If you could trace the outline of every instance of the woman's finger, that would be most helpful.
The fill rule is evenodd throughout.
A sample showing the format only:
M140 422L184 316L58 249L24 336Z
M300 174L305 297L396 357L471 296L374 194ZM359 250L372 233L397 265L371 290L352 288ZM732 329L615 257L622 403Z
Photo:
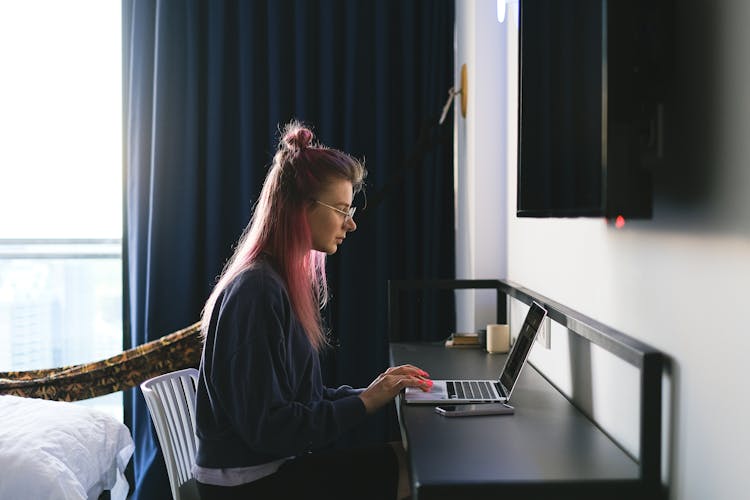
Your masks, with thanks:
M399 392L403 389L407 387L416 387L420 388L425 391L429 391L433 384L432 381L416 377L408 376L404 376L397 379L395 385L396 392Z

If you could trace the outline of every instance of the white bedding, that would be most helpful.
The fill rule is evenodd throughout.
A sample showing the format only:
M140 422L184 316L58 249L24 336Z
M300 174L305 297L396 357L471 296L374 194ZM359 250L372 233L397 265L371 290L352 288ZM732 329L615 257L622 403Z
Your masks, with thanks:
M0 395L0 499L66 500L95 499L105 490L111 490L113 500L125 499L129 489L123 472L134 451L134 444L127 427L105 413L72 403Z

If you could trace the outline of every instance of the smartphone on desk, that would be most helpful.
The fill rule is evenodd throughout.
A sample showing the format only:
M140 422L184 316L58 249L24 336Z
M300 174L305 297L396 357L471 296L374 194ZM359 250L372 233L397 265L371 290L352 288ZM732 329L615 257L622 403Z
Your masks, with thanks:
M448 417L470 416L489 415L506 415L514 413L514 407L503 403L482 403L478 404L444 405L435 407L435 411L439 414Z

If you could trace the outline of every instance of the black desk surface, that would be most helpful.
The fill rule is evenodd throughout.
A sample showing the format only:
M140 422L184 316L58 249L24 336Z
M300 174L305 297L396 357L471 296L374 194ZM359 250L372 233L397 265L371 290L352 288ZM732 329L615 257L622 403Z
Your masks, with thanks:
M408 448L414 498L419 500L443 498L626 498L643 497L642 485L639 480L639 465L579 411L528 363L522 372L510 402L515 408L515 415L446 418L435 413L433 405L407 405L397 400L401 431ZM479 349L445 349L442 344L424 343L391 343L391 365L411 363L427 371L433 379L458 378L497 379L506 355L490 355Z

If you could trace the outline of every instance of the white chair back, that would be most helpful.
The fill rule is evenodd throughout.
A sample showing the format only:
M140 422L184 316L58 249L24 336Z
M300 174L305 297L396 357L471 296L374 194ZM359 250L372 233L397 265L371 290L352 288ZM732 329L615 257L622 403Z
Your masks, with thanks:
M195 429L195 405L198 370L189 368L155 377L143 382L140 386L148 407L164 457L174 500L198 500L198 494L192 472L197 448Z

